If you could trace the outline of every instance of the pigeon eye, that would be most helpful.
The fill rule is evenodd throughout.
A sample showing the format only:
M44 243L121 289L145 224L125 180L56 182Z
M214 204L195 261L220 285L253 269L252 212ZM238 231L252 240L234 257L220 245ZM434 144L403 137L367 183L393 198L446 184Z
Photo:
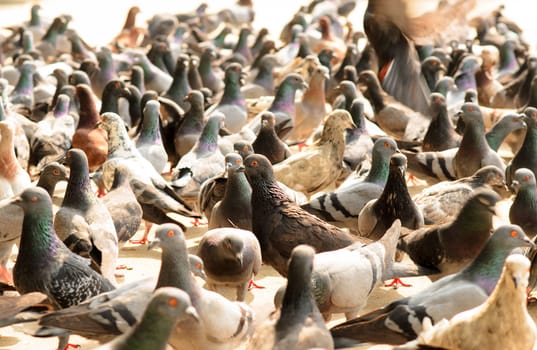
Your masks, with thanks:
M468 109L469 112L471 112L475 109L474 108L473 106L469 106Z
M35 196L34 196L30 198L30 201L34 203L38 201L38 198Z
M384 142L384 147L389 147L389 142L385 141L387 142Z
M518 236L518 232L514 230L510 232L510 236L514 238Z
M527 181L525 182L529 181L529 176L525 176L524 179L524 181Z
M438 96L436 99L435 97L435 102L438 103L442 102L441 101L441 100Z
M239 159L237 159L236 162L237 165L240 165L241 164L241 160Z
M513 122L518 122L519 120L519 118L518 117L514 117L513 120Z
M118 82L117 81L114 85L115 88L120 88L120 83Z
M57 169L54 169L53 172L54 175L59 175L60 173L61 172Z
M175 234L173 230L169 230L167 233L168 237L173 237Z
M258 162L255 160L251 162L251 166L254 167L258 167L259 163L258 165Z
M199 263L198 262L195 266L196 269L201 269L201 264Z
M175 307L179 304L178 303L177 299L172 298L168 300L168 304L173 307Z

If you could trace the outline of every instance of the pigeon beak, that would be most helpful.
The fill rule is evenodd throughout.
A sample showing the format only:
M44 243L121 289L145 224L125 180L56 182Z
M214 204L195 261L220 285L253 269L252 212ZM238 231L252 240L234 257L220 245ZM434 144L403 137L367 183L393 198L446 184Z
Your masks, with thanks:
M302 89L307 90L309 86L306 82L302 82L301 87Z
M193 306L190 306L186 308L185 313L191 317L197 322L200 322L200 318L196 310Z
M518 289L519 284L522 282L523 282L524 279L518 273L512 276L512 277L515 288L516 289Z
M241 269L242 269L243 263L243 256L242 252L238 252L235 256L237 261L238 262Z
M535 243L530 239L526 236L521 238L524 243L526 243L523 245L531 248L532 248L532 249L536 247Z
M13 196L9 202L9 204L13 204L18 206L22 206L21 205L23 201L21 196L15 196L14 198Z
M160 246L160 242L161 243L159 238L155 238L155 239L151 241L148 245L148 250L151 250L158 246Z

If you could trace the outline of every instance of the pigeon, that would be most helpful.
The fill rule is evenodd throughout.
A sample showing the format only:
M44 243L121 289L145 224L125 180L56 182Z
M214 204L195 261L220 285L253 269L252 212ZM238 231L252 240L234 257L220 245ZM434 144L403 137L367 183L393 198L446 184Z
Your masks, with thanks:
M410 232L402 236L398 248L406 252L415 263L421 266L438 269L444 275L459 271L474 259L486 243L492 228L493 217L496 213L495 207L500 198L498 194L490 189L477 189L466 201L454 221L443 224L425 227Z
M397 300L381 308L335 326L331 329L331 333L335 340L336 345L347 346L358 341L363 341L387 344L402 344L410 340L415 339L422 329L422 322L425 317L429 317L434 324L443 319L449 319L458 313L475 307L483 303L493 291L500 278L505 261L513 249L519 247L531 247L533 244L518 225L502 225L497 228L487 241L479 253L468 266L459 272L443 277L412 296Z
M401 221L396 219L393 224L378 241L365 245L359 242L353 244L347 247L332 251L316 254L314 264L312 276L312 286L314 298L325 321L330 320L333 313L344 313L347 320L354 318L365 306L369 296L382 281L394 276L394 260L396 245L399 238L401 227ZM285 288L281 287L275 297L275 303L277 307L282 303L280 299Z
M225 123L226 127L231 133L235 133L239 132L246 122L247 118L247 111L245 102L240 89L242 77L242 67L237 63L233 63L226 67L224 81L225 85L224 92L219 103L210 108L206 111L206 115L210 116L217 111L221 113L225 116Z
M271 266L283 276L287 276L287 262L293 248L300 244L309 244L318 252L333 250L345 247L357 241L356 237L352 236L345 231L329 224L324 221L300 208L295 202L291 201L285 192L277 185L270 162L263 155L253 154L245 158L246 175L252 189L252 231L258 239L261 246L263 261Z
M115 339L111 342L97 348L101 350L109 350L146 349L163 350L167 348L167 341L174 328L176 323L185 320L199 322L199 317L195 309L191 304L189 295L185 292L177 288L169 287L163 287L156 290L153 294L139 322L127 333Z
M435 151L441 151L452 148L458 147L460 142L460 137L456 132L452 122L448 114L446 99L441 93L431 93L430 102L430 106L432 115L432 119L424 136L422 144L422 151L426 152Z
M227 179L224 192L222 199L215 204L211 211L211 215L208 219L208 230L223 227L233 227L245 230L251 230L252 226L251 193L250 185L247 180L244 171L243 159L237 154L231 153L231 157L226 156L226 165Z
M278 64L277 59L274 54L266 54L260 59L257 66L258 70L256 75L252 82L241 87L241 91L245 99L252 99L259 98L263 96L270 96L274 94L274 67Z
M220 112L215 112L207 121L198 140L191 150L181 158L172 171L172 180L171 184L177 192L182 198L197 198L200 187L203 182L211 177L221 173L224 169L224 156L219 149L217 140L219 131L224 125L225 116Z
M373 71L370 70L360 71L358 83L366 86L366 91L364 94L368 99L373 107L374 113L374 121L388 134L398 139L405 140L422 140L427 130L430 120L426 112L417 112L388 94L382 89L380 81Z
M107 157L108 147L106 132L102 129L95 127L100 120L100 115L97 110L95 98L89 86L85 84L78 84L76 87L76 95L79 101L80 107L79 122L72 138L72 147L81 149L86 153L89 165L89 169L92 173L103 164Z
M537 109L533 107L528 107L524 109L524 121L526 122L527 128L523 143L505 170L506 174L506 181L508 186L510 186L512 181L513 176L516 170L523 167L529 169L535 173L537 169L537 159L535 156L535 152L537 124Z
M276 164L290 157L291 156L291 152L287 144L280 139L277 134L275 128L275 118L274 113L267 111L261 113L261 127L255 139L252 143L252 146L255 153L262 154L266 156L270 160L272 164Z
M29 140L22 125L25 123L33 130L27 134L32 134L36 128L36 124L32 122L24 117L18 114L14 113L8 114L4 106L4 100L0 95L0 121L7 120L12 122L14 126L14 144L16 156L19 163L23 169L27 169L28 167L30 148L29 144Z
M151 100L146 103L140 132L134 140L136 147L142 156L144 156L153 166L158 173L162 173L166 167L168 162L168 156L164 147L159 127L160 114L159 109L161 104L157 101Z
M118 254L118 239L114 222L108 209L101 203L92 190L88 170L87 158L82 150L72 149L65 154L64 163L69 166L70 172L69 178L62 203L54 218L54 228L58 236L72 251L92 260L99 267L102 274L112 282L116 282L114 276Z
M275 127L277 134L282 141L286 141L287 137L294 126L294 119L296 111L295 106L295 97L297 89L306 89L308 86L301 75L294 73L289 73L283 80L277 89L273 100L267 111L274 113L276 118ZM256 135L258 134L261 127L261 115L258 114L246 124L248 127L253 130Z
M466 125L464 134L459 147L453 159L454 174L456 178L470 176L481 167L488 165L494 165L505 171L505 166L504 162L496 152L492 150L486 141L483 120L479 106L472 103L465 103L461 108L461 115Z
M524 116L519 114L514 114L506 114L499 119L489 130L485 135L487 142L492 149L497 152L504 141L512 132L519 131L524 131L527 127L524 121Z
M22 167L17 160L15 153L14 142L14 126L8 121L0 121L0 157L1 161L0 166L0 199L9 198L20 193L31 185L31 180L29 175Z
M415 194L412 198L415 204L419 207L423 214L425 225L436 225L451 222L454 220L466 202L474 193L474 191L480 188L490 188L497 192L500 196L505 196L507 192L504 172L495 166L490 165L481 168L471 176L452 181L443 181L432 185L424 189L419 193Z
M64 154L72 145L72 140L75 129L75 120L68 112L68 105L70 100L68 96L64 94L60 94L53 111L49 112L42 120L37 123L37 129L34 133L30 141L30 163L40 168L45 164L52 159L56 159Z
M330 80L328 69L321 65L314 70L311 77L308 88L304 93L300 102L295 105L296 110L293 129L287 138L289 142L304 142L310 137L312 133L323 121L328 111L326 106L325 89L326 83Z
M232 302L217 293L201 288L185 268L188 264L187 251L185 239L183 232L176 224L164 224L159 226L155 232L155 240L150 243L150 248L162 243L169 244L174 254L178 254L176 260L180 270L180 276L175 286L188 293L201 321L195 324L191 322L179 322L169 340L169 344L174 348L181 349L185 348L196 349L234 349L241 344L252 331L253 312L247 304L240 302ZM159 280L166 277L166 273L160 273Z
M315 250L311 247L303 244L293 248L289 261L289 273L287 285L280 310L266 323L261 325L254 335L247 349L282 349L287 348L301 350L316 348L329 349L334 349L333 341L316 304L314 299L311 279L315 256Z
M535 176L533 172L526 168L520 168L515 171L511 185L516 194L509 209L509 221L513 224L521 226L526 234L531 238L537 237L537 190Z
M374 142L369 133L366 126L366 122L364 112L364 103L359 99L355 99L352 103L349 112L351 115L356 128L346 130L346 137L345 141L346 143L343 161L351 170L355 170L362 161L366 159L371 159Z
M168 90L172 84L173 79L168 73L163 71L153 64L145 54L141 52L135 51L132 53L133 57L133 63L140 66L143 70L144 74L144 79L146 86L146 90L153 90L160 94Z
M216 53L214 48L209 46L203 49L200 58L200 63L198 68L203 84L203 86L209 88L212 92L215 95L222 91L224 87L224 83L222 79L218 77L218 74L214 70L212 63L217 57Z
M147 190L153 194L149 196L152 204L158 206L158 199L173 202L173 208L167 205L167 209L159 208L159 210L174 211L181 215L188 216L197 216L190 207L178 196L170 185L137 150L128 135L124 124L119 116L115 113L107 112L101 116L102 120L98 125L107 132L108 138L108 152L107 159L103 164L102 168L104 185L108 190L112 185L115 169L120 163L128 169L131 176L131 181L139 182L139 186L133 186L136 188L135 193L140 203L147 202L147 198L140 198Z
M382 193L378 199L374 199L368 202L359 213L358 220L358 228L360 236L369 238L375 241L382 237L392 224L394 220L399 219L402 226L412 230L418 229L424 225L424 219L421 211L412 199L407 188L405 176L406 164L406 157L400 153L395 153L390 159L390 168L387 182Z
M106 195L101 198L101 201L108 210L113 221L117 236L119 246L124 245L127 241L135 235L141 223L143 214L142 207L138 201L130 185L130 181L128 170L120 166L115 168L114 181L110 190Z
M226 227L224 228L209 229L202 237L198 246L198 256L202 259L207 277L206 283L209 290L218 291L218 287L223 286L236 288L236 300L240 301L244 301L251 281L254 275L260 273L261 263L261 249L256 236L250 231L236 228Z
M466 311L456 314L449 320L442 320L436 323L433 328L430 324L430 320L424 320L423 330L417 338L417 344L445 348L472 349L480 349L484 347L488 349L503 349L507 348L528 349L534 348L537 338L537 328L527 309L527 297L526 292L530 263L524 256L513 254L506 259L502 274L494 290L484 303ZM496 330L488 337L475 336L484 334L491 329Z
M389 171L389 162L391 155L399 151L394 140L388 137L383 137L376 141L373 148L372 155L371 167L365 179L356 178L350 179L354 173L334 191L321 194L310 199L310 201L300 206L305 210L331 223L351 228L355 231L358 231L358 225L357 218L364 205L372 199L378 198L381 195L387 180Z
M56 235L53 225L52 203L50 197L44 189L38 187L26 189L21 195L14 198L13 203L21 207L24 211L24 215L19 252L13 270L14 283L17 290L21 295L32 292L41 292L48 296L55 307L64 308L78 304L91 297L104 292L111 291L114 287L110 281L90 268L87 260L70 251Z
M204 124L204 99L203 94L199 91L193 89L185 98L185 102L190 103L190 109L186 112L182 121L175 133L174 138L175 151L180 158L191 150L201 134Z
M177 59L175 64L175 68L173 72L173 81L169 88L162 96L173 101L183 109L186 107L184 99L188 94L191 90L188 80L189 57L185 54L180 54Z
M322 135L318 141L309 149L295 154L283 161L274 165L273 170L276 177L281 182L295 190L302 192L308 196L335 185L335 183L343 169L343 156L345 148L345 137L344 132L346 128L354 128L355 126L349 113L344 110L335 110L328 114L325 119Z

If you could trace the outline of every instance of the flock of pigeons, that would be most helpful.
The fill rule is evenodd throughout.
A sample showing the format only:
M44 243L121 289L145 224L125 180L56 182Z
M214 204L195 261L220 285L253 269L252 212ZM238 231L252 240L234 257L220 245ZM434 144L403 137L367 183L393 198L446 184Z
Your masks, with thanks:
M37 321L36 337L59 337L59 349L68 348L71 333L104 343L100 349L333 349L364 343L390 344L399 349L537 349L537 329L526 308L530 293L537 284L533 261L537 253L537 59L515 21L504 16L502 7L471 19L466 16L478 6L476 0L439 1L437 9L417 15L412 12L419 0L368 0L361 32L347 18L357 5L355 0L315 0L299 9L279 33L253 29L254 8L250 0L241 0L234 6L215 13L204 3L191 13L155 14L143 28L136 24L139 7L130 8L123 28L106 47L90 47L69 24L72 18L65 13L48 22L40 16L40 5L32 6L30 21L5 29L0 48L0 275L6 295L0 296L0 326ZM137 233L143 222L146 229L139 242L162 251L159 275L127 283L116 282L118 252ZM288 281L274 296L275 311L263 321L245 300L263 263L270 266ZM389 279L397 287L401 277L427 275L433 283L416 294L367 313L362 312L371 293ZM206 220L208 229L199 242L196 256L187 252L185 219ZM510 200L509 224L493 226L498 201ZM408 184L424 178L431 184L412 196ZM332 314L345 314L346 321L327 329ZM236 301L217 293L227 287L236 289ZM68 181L61 199L55 184ZM148 240L151 225L156 238Z

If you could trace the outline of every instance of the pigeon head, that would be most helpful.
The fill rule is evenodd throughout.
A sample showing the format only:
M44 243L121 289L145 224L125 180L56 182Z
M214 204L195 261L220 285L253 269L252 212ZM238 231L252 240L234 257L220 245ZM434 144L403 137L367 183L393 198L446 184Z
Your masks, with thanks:
M533 128L537 126L537 108L532 107L528 107L524 109L524 116L525 114L524 120L529 128Z
M235 261L237 263L242 267L243 263L243 257L244 243L243 239L239 235L241 234L233 234L229 233L220 243L222 244L220 246L223 258L227 260Z
M101 119L99 123L97 123L97 127L104 129L107 133L113 132L121 128L125 128L125 124L119 115L113 112L106 112L101 115Z
M246 175L251 184L253 179L262 179L266 181L272 181L274 178L272 165L267 157L263 155L254 153L246 157L244 161Z
M342 131L345 129L355 129L356 127L349 112L345 110L341 109L336 109L328 114L324 121L323 134L325 129L328 129Z
M535 245L531 240L525 233L521 227L517 225L509 224L511 225L503 225L498 227L493 233L490 238L492 244L500 246L507 249L512 249L520 247L534 247Z
M294 90L301 89L306 89L308 88L308 84L304 81L304 79L300 74L294 73L290 73L285 77L280 86L280 88L285 87L290 88Z
M203 279L203 280L207 280L207 277L204 268L203 260L198 256L193 254L188 254L190 270L194 276L197 276Z
M530 169L524 168L520 168L515 171L512 183L511 184L511 189L516 193L521 189L530 187L535 187L536 183L535 175Z
M243 71L242 70L242 66L238 63L233 62L235 63L231 63L226 67L224 81L226 85L230 84L237 85L243 85L244 81Z
M390 158L392 154L400 152L395 141L391 138L387 137L382 137L377 140L374 144L373 149L373 154L377 154L388 159Z
M130 90L126 88L125 83L122 81L118 79L112 79L106 84L104 89L103 92L103 96L111 96L118 97L116 98L122 97L126 98L130 96Z
M503 272L504 275L502 279L508 283L512 283L513 289L518 289L525 297L527 289L530 270L531 263L528 258L520 254L511 254L506 260ZM504 278L507 276L509 278Z
M189 56L185 54L180 54L177 59L176 62L176 72L179 71L185 71L188 69L189 63Z
M502 170L497 167L493 165L489 165L484 167L483 167L476 171L476 173L472 176L477 182L482 184L486 184L490 186L494 189L502 190L503 191L506 189L505 174Z
M204 101L204 97L203 95L200 91L196 90L191 90L184 98L184 102L188 102L190 105L199 106L203 109Z
M404 176L407 164L407 159L405 155L401 153L395 153L391 156L390 161L390 171L392 171L392 169L396 171L398 171Z
M268 111L264 111L261 115L261 120L262 128L267 128L271 129L274 128L275 124L275 116L272 112Z
M225 156L226 170L236 172L240 171L244 171L243 159L242 158L239 153L231 152L233 153L229 153Z
M49 194L52 198L56 184L61 181L67 181L68 177L67 168L61 164L55 161L47 164L42 170L39 175L37 186L44 188Z
M34 187L24 190L19 196L12 198L12 203L20 207L24 210L25 214L30 213L38 214L43 212L43 210L48 212L52 212L52 202L50 197L46 190L42 188L38 187Z
M185 292L178 288L170 287L161 287L154 292L147 308L147 310L151 310L158 317L170 320L170 321L179 319L189 317L199 322L199 316L196 310L192 305L189 295Z
M380 83L377 76L376 75L372 70L365 70L361 72L360 73L358 77L358 84L364 86L368 89L374 88L375 87L379 88L380 87Z
M447 106L445 97L441 93L435 92L430 94L430 103L432 111L435 113L439 112L443 106L444 108Z
M87 169L87 157L84 151L80 149L74 148L69 150L68 150L65 155L62 159L62 163L65 165L69 166L71 168L79 169L83 169L85 166ZM83 164L85 163L86 165Z
M436 72L441 71L445 72L447 71L446 67L442 64L442 62L439 57L433 56L429 56L423 60L421 67L422 67L422 71L425 70L432 72Z
M184 242L185 238L183 230L177 225L172 223L161 224L155 231L155 236L154 240L149 243L148 249L152 249L158 246L163 247L169 246L174 243L182 242L182 245L186 251L186 246Z
M454 77L448 76L443 76L442 78L438 79L438 80L435 85L434 90L436 92L440 92L443 96L447 96L448 92L453 92L457 91L457 87L453 78Z
M335 87L335 91L338 93L342 94L347 97L348 96L352 96L356 95L356 86L352 81L348 80L343 80Z
M233 144L234 153L235 152L236 152L241 156L243 160L249 155L254 153L253 148L251 144L245 141L238 141Z
M462 105L461 110L456 115L461 118L465 125L484 125L481 109L477 103L467 102Z

